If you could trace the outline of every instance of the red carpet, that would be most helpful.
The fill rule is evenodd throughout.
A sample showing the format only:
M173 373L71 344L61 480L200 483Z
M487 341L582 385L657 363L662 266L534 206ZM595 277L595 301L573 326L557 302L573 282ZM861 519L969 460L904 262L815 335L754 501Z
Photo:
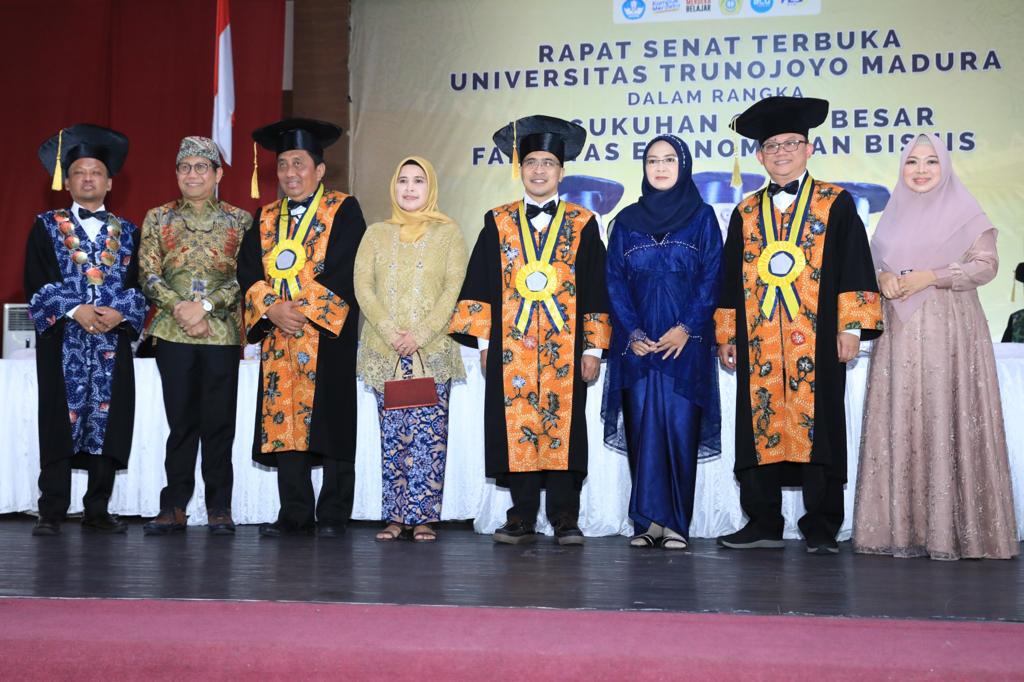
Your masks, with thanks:
M1024 679L1024 625L1006 623L742 616L735 615L250 602L1 599L0 604L0 679L272 679L344 678L521 680L525 679L843 679Z

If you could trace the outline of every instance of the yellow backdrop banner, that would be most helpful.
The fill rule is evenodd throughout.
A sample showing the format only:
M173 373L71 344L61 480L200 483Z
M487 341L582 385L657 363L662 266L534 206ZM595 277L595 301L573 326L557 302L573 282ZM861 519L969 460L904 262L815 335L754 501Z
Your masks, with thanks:
M399 157L417 154L432 160L439 172L441 209L458 220L471 246L481 228L485 210L521 196L522 189L490 138L493 132L515 118L540 113L575 120L587 129L589 139L578 161L567 164L562 196L595 209L605 224L639 195L642 170L639 158L647 140L668 132L685 139L694 155L694 177L705 199L718 209L722 223L741 196L764 185L767 177L754 155L756 146L728 129L730 119L761 98L773 95L815 96L831 101L828 121L811 133L815 151L809 166L815 177L844 185L853 195L870 233L898 177L901 146L917 132L937 133L948 143L957 172L998 228L1002 268L996 280L979 291L994 335L1000 334L1009 313L1024 305L1024 296L1010 302L1014 265L1024 259L1024 134L1024 47L1024 8L1015 0L962 1L801 0L354 0L351 62L351 186L370 222L390 216L387 184ZM744 187L736 191L729 183L735 154L739 155Z

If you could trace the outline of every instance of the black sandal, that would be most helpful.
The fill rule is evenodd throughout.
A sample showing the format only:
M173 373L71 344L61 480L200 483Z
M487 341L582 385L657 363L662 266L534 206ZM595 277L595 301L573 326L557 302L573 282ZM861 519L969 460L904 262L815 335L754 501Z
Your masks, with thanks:
M670 551L679 551L688 549L688 541L680 536L670 535L663 535L658 541L658 546L662 549Z
M644 533L632 536L629 541L630 548L653 548L657 546L660 539L655 537L645 531Z

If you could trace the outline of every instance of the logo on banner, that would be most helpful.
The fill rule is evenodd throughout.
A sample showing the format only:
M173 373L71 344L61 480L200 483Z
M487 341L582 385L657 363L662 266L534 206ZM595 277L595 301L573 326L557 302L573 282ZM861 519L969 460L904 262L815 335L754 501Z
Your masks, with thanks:
M737 14L741 8L741 0L720 0L720 9L723 15L728 15Z
M758 13L765 13L771 10L774 2L774 0L750 0L751 9Z
M622 13L625 18L629 20L638 20L642 18L646 10L646 3L642 0L625 0L622 5Z
M711 0L686 0L686 13L703 13L710 12L711 8Z
M682 6L682 0L651 0L651 10L652 14L657 14L674 12L678 12ZM687 4L689 4L689 0L687 0Z

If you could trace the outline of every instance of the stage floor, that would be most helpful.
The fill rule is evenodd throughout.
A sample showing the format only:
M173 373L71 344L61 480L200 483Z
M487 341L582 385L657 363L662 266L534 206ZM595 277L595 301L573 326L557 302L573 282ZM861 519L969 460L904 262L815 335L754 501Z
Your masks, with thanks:
M801 542L788 542L784 551L718 549L712 540L695 540L687 552L631 549L624 537L588 538L583 548L561 548L548 536L526 547L497 545L465 524L443 524L436 544L376 543L372 537L381 524L353 523L343 539L259 538L256 526L240 526L235 537L211 537L202 526L170 537L143 537L140 519L131 519L127 536L84 535L75 520L65 522L61 537L31 537L34 519L21 515L0 516L0 596L33 597L253 600L387 604L736 613L905 618L1024 621L1024 563L1020 560L947 562L854 555L846 542L837 558L807 555Z

